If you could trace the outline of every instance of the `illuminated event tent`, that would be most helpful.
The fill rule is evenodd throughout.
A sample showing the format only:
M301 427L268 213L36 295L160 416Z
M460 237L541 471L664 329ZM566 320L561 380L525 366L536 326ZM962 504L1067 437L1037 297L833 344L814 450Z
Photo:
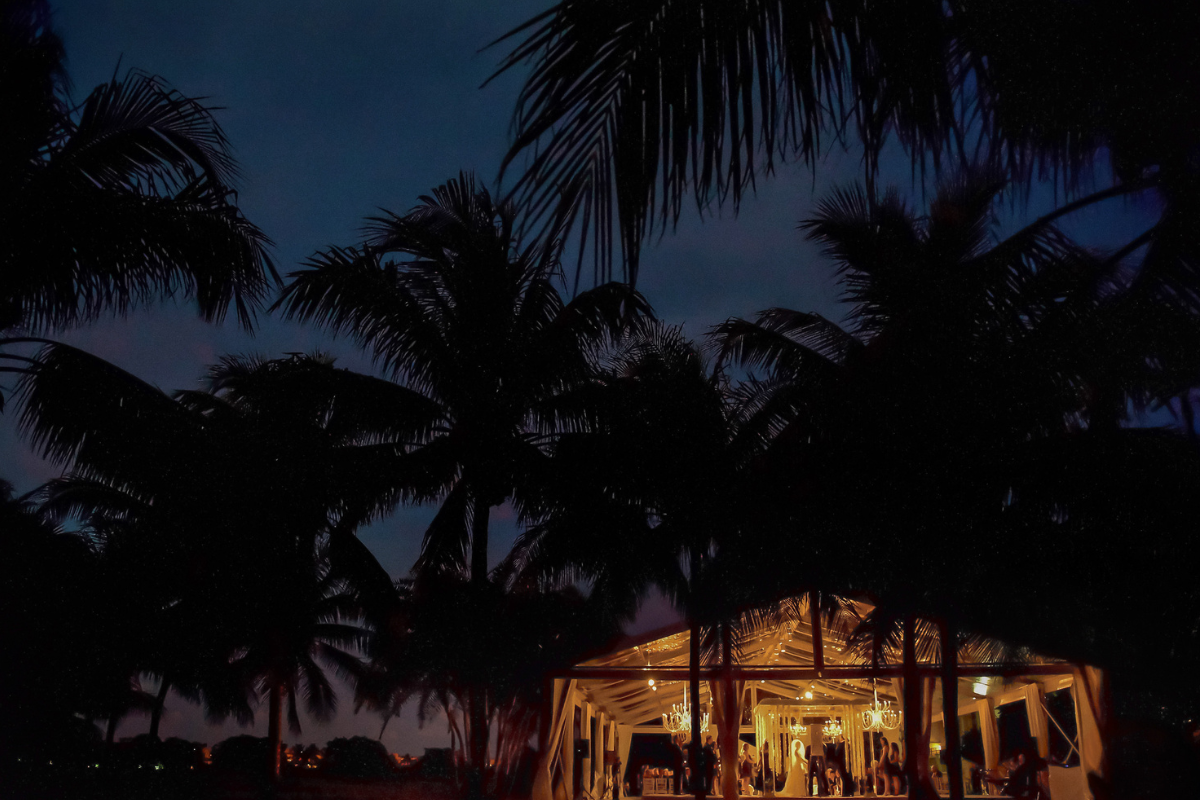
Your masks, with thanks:
M1055 800L1090 799L1087 774L1104 774L1104 745L1101 737L1108 706L1106 673L1093 667L1040 657L1035 653L981 637L961 636L954 659L943 659L937 625L915 622L913 651L920 688L914 713L904 713L903 664L894 639L878 649L871 644L872 607L862 602L840 601L842 612L817 616L802 597L768 613L743 614L724 648L712 646L712 631L701 632L699 682L701 742L711 736L721 753L748 743L757 759L762 742L776 742L766 760L781 782L792 766L790 754L803 745L819 757L825 745L843 738L846 770L860 789L881 738L901 743L908 718L920 717L919 743L929 751L927 778L940 794L948 794L950 744L946 738L944 685L953 683L965 795L973 794L971 771L996 770L1020 748L1032 747L1051 765L1040 777ZM663 773L668 764L647 762L637 756L639 741L664 744L671 734L690 739L689 672L691 633L683 624L624 639L614 649L552 675L544 711L542 756L535 778L533 800L612 796L615 767L619 762L624 796L670 794L674 788L667 778L643 778L641 768ZM713 795L736 794L736 783L713 783Z

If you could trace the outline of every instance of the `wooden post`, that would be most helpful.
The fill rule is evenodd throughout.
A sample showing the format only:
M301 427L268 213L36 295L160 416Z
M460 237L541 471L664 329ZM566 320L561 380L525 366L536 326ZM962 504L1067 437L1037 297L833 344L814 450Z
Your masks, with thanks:
M945 746L947 773L950 800L962 800L964 793L958 714L957 645L957 631L948 620L942 620L940 627L942 666L943 721L946 741Z

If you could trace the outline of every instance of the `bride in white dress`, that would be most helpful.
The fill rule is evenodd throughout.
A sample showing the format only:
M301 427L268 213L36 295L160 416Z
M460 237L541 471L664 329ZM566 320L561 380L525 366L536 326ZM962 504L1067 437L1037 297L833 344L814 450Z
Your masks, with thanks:
M785 797L809 797L808 774L808 763L804 757L804 747L803 742L797 739L791 743L791 763L784 788L779 794Z

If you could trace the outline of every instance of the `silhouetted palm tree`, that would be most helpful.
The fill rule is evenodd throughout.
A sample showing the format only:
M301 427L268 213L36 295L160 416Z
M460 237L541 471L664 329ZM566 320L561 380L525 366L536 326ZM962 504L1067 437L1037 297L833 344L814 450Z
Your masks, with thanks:
M1190 6L1174 4L1147 11L1125 5L1023 0L989 4L933 0L900 5L849 0L821 3L714 1L688 3L563 0L499 39L516 41L499 73L532 63L512 119L515 137L504 166L525 155L528 164L512 190L533 221L581 220L605 271L619 246L631 278L635 278L641 241L655 226L675 223L690 193L702 211L713 199L737 206L743 192L783 160L796 157L815 167L826 143L843 143L852 134L864 148L869 183L884 144L894 136L922 171L984 158L1022 182L1052 174L1074 192L1091 177L1093 163L1107 154L1117 181L1082 203L1157 186L1170 203L1156 228L1130 242L1136 248L1148 244L1146 266L1173 277L1194 303L1199 290L1193 266L1196 243L1184 221L1196 206L1198 112L1181 86L1195 84L1200 67L1192 42L1200 29L1200 15Z
M0 625L6 644L0 653L0 701L8 711L0 723L0 770L7 782L21 764L36 760L38 768L62 755L66 760L59 763L79 763L92 756L76 713L84 716L83 726L99 739L91 720L116 717L116 709L127 710L133 703L131 659L104 640L115 617L98 551L86 537L64 532L40 516L29 497L16 497L7 482L0 482L0 542L7 567L0 574L0 599L6 610Z
M1129 615L1136 596L1122 590L1142 574L1179 575L1127 537L1106 534L1115 519L1127 530L1144 531L1156 548L1186 549L1179 510L1200 478L1196 450L1180 435L1124 428L1132 414L1194 387L1197 318L1175 304L1155 301L1167 294L1166 282L1143 273L1131 280L1119 257L1085 252L1042 223L993 244L988 241L990 210L1000 184L969 177L943 187L925 218L915 218L895 194L872 200L862 190L835 194L805 226L837 261L852 309L849 331L815 315L773 308L752 321L730 320L717 329L724 358L769 370L777 414L773 452L826 558L836 558L847 537L868 553L857 568L862 580L900 620L926 615L952 631L975 629L1077 660L1116 666L1143 657L1148 648L1164 654L1194 647L1163 628L1185 629L1194 624L1192 612L1180 612L1152 638ZM1171 488L1150 487L1131 466L1159 459ZM1119 619L1130 621L1118 636L1096 636ZM1141 656L1128 657L1133 639L1142 643Z
M837 262L852 310L849 331L817 315L777 309L762 312L754 322L732 319L717 328L723 358L770 371L778 419L775 449L790 452L793 488L799 501L813 501L811 521L830 530L858 531L879 564L906 564L911 570L884 570L872 579L875 591L903 590L915 576L945 571L968 582L933 580L943 600L967 589L974 578L945 568L940 542L971 541L970 531L994 530L1012 503L1009 493L1021 475L1014 465L1030 442L1116 428L1128 412L1173 397L1195 383L1196 371L1186 354L1200 331L1192 315L1163 306L1154 315L1141 314L1151 283L1128 283L1118 263L1080 249L1048 225L1035 225L993 245L989 240L991 209L1001 185L977 176L944 185L925 218L916 218L895 193L874 201L860 190L836 193L805 226ZM933 535L921 561L905 563L905 539L919 531Z
M208 107L169 88L161 78L136 72L96 88L77 106L70 100L62 43L50 26L51 12L45 0L5 0L0 5L0 107L4 120L0 143L0 331L17 327L43 329L89 318L108 310L122 312L159 296L195 297L204 320L220 320L232 304L241 324L251 326L255 309L277 277L267 252L268 239L237 210L232 186L237 172L226 138Z
M48 506L55 514L80 514L103 538L101 551L123 577L128 610L141 612L123 641L159 635L164 641L135 648L143 660L135 666L174 683L186 697L202 695L210 716L247 715L247 699L261 692L270 700L270 735L278 744L283 699L294 727L297 692L302 692L318 719L332 711L333 695L314 658L349 676L359 663L344 648L361 646L366 631L350 624L359 599L341 591L349 572L343 554L363 555L348 542L357 526L342 519L348 509L360 515L363 479L398 451L392 444L366 444L357 432L352 403L299 392L278 374L332 370L330 365L303 358L276 362L229 358L212 370L210 391L180 392L174 399L101 360L66 345L50 343L25 364L17 392L23 427L43 455L70 468L69 476L48 486Z
M488 725L495 733L494 765L483 788L489 795L504 794L504 781L515 779L514 769L531 737L537 734L543 704L546 672L567 667L601 650L620 635L620 629L600 605L582 596L574 586L557 589L522 579L507 561L484 589L483 600L463 576L439 573L401 582L404 625L378 632L372 643L372 668L360 686L366 688L364 700L383 713L385 727L407 701L416 700L416 718L421 725L444 713L456 762L470 765L471 697L477 687L486 686Z
M789 516L763 455L770 434L758 384L731 389L722 372L712 370L701 354L676 328L657 325L624 341L616 348L587 398L586 424L561 437L555 449L556 481L525 513L532 524L516 545L512 559L527 576L557 584L587 581L592 597L616 621L631 619L649 588L656 587L670 597L688 620L693 645L689 663L694 667L692 705L699 715L699 664L716 661L721 638L728 639L730 659L739 654L749 626L778 624L806 613L807 605L792 596L839 583L837 571L806 557L797 521ZM768 560L786 561L787 572L765 568Z
M405 431L411 451L403 467L389 474L398 501L440 501L441 507L427 531L416 570L418 574L452 573L468 579L483 604L488 578L488 520L491 508L521 495L539 481L546 467L545 447L557 430L577 414L570 392L584 385L594 370L594 350L611 334L651 312L642 297L621 284L605 284L566 302L558 292L558 241L552 238L523 245L516 237L513 208L497 202L468 175L462 175L438 188L409 213L370 220L368 242L360 248L333 248L310 259L307 269L293 273L277 305L287 317L316 322L332 332L349 334L380 363L392 382L358 375L345 391L374 381L384 387L369 390L376 397L391 399L375 421L381 431ZM479 685L470 701L471 793L481 792L487 741L486 689Z

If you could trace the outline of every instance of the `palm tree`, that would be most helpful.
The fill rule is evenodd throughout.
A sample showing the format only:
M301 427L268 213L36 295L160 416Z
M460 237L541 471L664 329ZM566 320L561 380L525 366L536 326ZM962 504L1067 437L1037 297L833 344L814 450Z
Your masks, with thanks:
M827 143L860 142L871 184L883 146L894 135L923 173L981 158L1024 182L1050 174L1074 195L1106 153L1115 182L1059 211L1155 185L1169 202L1159 224L1129 243L1134 250L1147 245L1145 266L1173 278L1194 305L1198 286L1190 258L1197 244L1183 222L1196 204L1197 109L1173 87L1191 84L1200 73L1200 62L1191 45L1200 23L1192 7L1162 7L1146 14L1127 6L1022 0L982 6L960 0L894 4L847 0L812 2L709 0L693 3L562 0L497 40L515 42L496 74L532 65L513 114L514 139L503 167L525 156L525 168L511 190L531 220L560 225L582 221L584 243L590 234L602 270L611 269L614 247L620 247L630 279L636 276L641 240L657 226L674 225L690 193L702 212L713 200L737 206L744 191L786 159L797 158L815 168Z
M416 572L422 575L449 573L465 578L484 604L488 580L488 530L490 509L511 499L516 502L539 481L546 467L546 444L579 413L571 391L584 386L594 369L595 349L609 334L651 313L642 297L621 284L605 284L565 302L557 289L559 243L553 239L523 244L517 240L513 207L497 202L468 175L462 175L437 188L409 213L370 219L368 242L359 248L332 248L311 258L305 270L294 272L276 305L289 318L317 322L331 332L349 334L374 357L392 381L358 375L343 387L347 393L372 384L371 396L391 399L373 421L381 432L403 431L410 452L404 466L383 477L393 483L394 499L442 504L426 534ZM486 688L477 685L469 696L471 795L482 792L487 744Z
M185 697L202 697L211 716L247 718L251 701L260 693L268 698L270 735L278 745L284 699L295 729L298 692L319 720L333 711L335 697L314 658L346 676L358 672L358 660L347 651L362 647L367 631L353 624L361 595L370 595L370 580L362 592L345 592L347 579L363 574L365 547L351 542L375 470L387 471L388 457L400 454L395 445L361 436L361 409L350 399L297 391L292 375L333 371L332 365L312 358L279 361L227 358L211 372L209 391L180 392L174 399L98 358L61 344L47 343L34 358L25 360L17 390L23 427L43 455L71 470L46 489L48 514L81 516L97 534L104 556L130 587L125 605L143 624L130 623L132 638L161 637L161 641L138 648L138 669L159 674L163 687L171 681Z
M1010 460L1027 441L1114 429L1127 413L1187 390L1197 376L1179 346L1198 335L1194 317L1164 308L1154 320L1134 313L1152 290L1150 283L1127 284L1117 264L1076 247L1048 225L1032 226L993 246L987 240L992 204L1001 184L975 177L944 185L926 218L915 219L895 193L873 202L860 190L836 193L805 226L837 262L852 310L849 331L817 315L775 308L761 313L754 322L731 319L716 329L723 359L767 369L777 384L773 401L779 414L775 448L791 452L793 488L837 516L837 524L870 527L877 509L887 508L893 530L901 517L957 533L996 523L1016 474ZM873 540L882 560L904 557L885 538ZM847 502L855 496L874 498L871 507Z
M59 764L79 763L96 755L89 747L100 741L92 720L109 717L117 706L128 708L132 699L128 660L103 641L113 619L99 554L86 537L67 533L40 516L30 496L16 497L9 483L0 481L0 542L5 554L6 568L0 576L0 600L8 611L0 622L0 633L8 644L0 655L0 701L8 711L0 725L0 770L7 782L20 777L22 762L41 765L59 758Z
M488 727L495 730L495 767L484 787L489 795L503 794L504 782L516 779L515 769L531 737L537 733L546 701L544 675L552 669L565 668L602 649L621 634L618 627L602 605L582 596L575 587L554 588L524 579L509 560L496 571L486 588L486 603L470 590L469 579L453 574L439 574L401 581L404 624L378 632L371 642L371 665L361 698L383 714L385 727L409 699L415 700L419 725L441 714L446 721L456 763L470 764L471 696L476 686L486 686Z
M1098 599L1072 576L1094 586L1126 583L1137 565L1155 569L1137 549L1118 545L1093 559L1081 551L1099 546L1105 508L1165 545L1182 535L1161 489L1133 490L1126 465L1133 459L1173 464L1172 490L1184 493L1198 479L1196 455L1183 437L1121 428L1130 413L1186 392L1198 377L1186 351L1197 340L1197 319L1179 307L1157 302L1166 284L1143 274L1130 281L1118 257L1083 251L1045 224L1036 224L993 246L987 239L990 210L1001 184L970 176L942 187L926 218L915 218L895 193L873 200L860 190L838 193L805 226L836 260L853 307L849 331L817 315L779 309L762 312L754 322L731 319L716 330L723 358L770 372L777 416L773 449L808 520L827 542L849 535L871 549L859 571L864 582L900 619L933 618L947 631L977 629L1089 663L1121 664L1125 648L1083 632L1079 619L1114 619L1112 598ZM999 587L993 569L1000 557L1027 579ZM1045 618L1046 607L1073 608L1071 631ZM1064 577L1061 566L1073 561L1081 570Z
M791 596L837 583L840 576L806 556L799 525L779 496L770 464L763 459L771 415L759 401L767 398L761 386L749 383L732 390L723 374L710 368L703 356L678 330L659 324L626 339L617 347L588 399L587 425L560 438L555 450L557 482L525 512L531 526L518 542L511 559L525 575L557 586L585 580L591 587L591 601L599 603L616 622L631 619L648 588L658 587L682 610L691 630L691 707L699 715L699 668L702 661L732 663L749 631L805 614L807 606ZM783 559L791 566L787 574L761 568L767 561ZM729 685L722 696L730 714L737 696ZM695 719L692 747L699 753L699 719ZM720 743L725 752L737 750L735 741ZM730 781L725 794L737 791Z
M243 326L251 326L255 310L277 276L267 252L269 241L235 207L233 185L237 172L226 138L208 107L171 89L161 78L136 72L97 87L77 106L70 101L62 44L50 25L51 12L45 0L3 0L0 9L0 103L6 123L0 135L0 225L0 329L44 329L89 319L109 309L122 312L161 296L195 297L203 319L220 321L231 305Z

